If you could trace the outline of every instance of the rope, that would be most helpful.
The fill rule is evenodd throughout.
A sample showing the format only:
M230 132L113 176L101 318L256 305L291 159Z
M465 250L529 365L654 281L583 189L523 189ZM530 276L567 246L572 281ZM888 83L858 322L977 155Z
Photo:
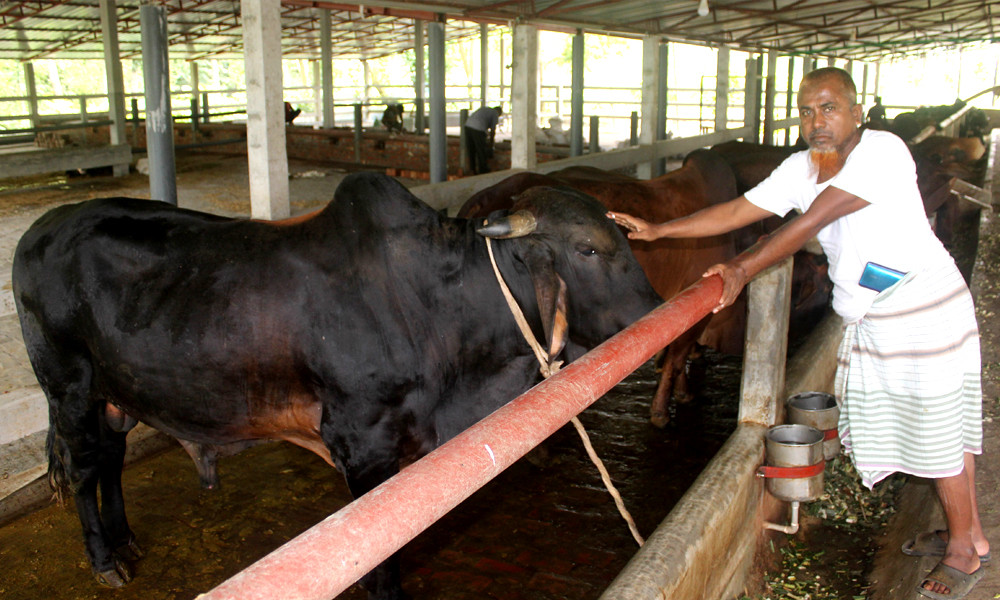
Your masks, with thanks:
M547 354L532 333L522 312L500 273L494 257L490 238L486 238L487 248L493 269L509 307L524 337L534 352L540 364L540 371L544 378L548 378L560 370L563 361L551 361L547 358ZM640 547L644 544L644 540L638 531L637 527L620 494L615 487L605 466L593 447L588 434L577 416L573 416L571 421L579 435L586 451L591 460L598 470L607 490L612 497L619 512L626 522L634 538Z
M486 237L486 241L488 252L495 275L499 283L509 307L523 335L533 351L540 365L540 371L544 378L548 378L559 370L563 361L550 362L547 353L533 335L522 312L500 273L492 251L491 238Z

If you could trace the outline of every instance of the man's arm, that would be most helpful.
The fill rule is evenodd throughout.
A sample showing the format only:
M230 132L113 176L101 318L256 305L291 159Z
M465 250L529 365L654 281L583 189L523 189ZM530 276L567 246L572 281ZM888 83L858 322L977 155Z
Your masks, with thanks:
M712 266L705 272L704 276L718 275L722 276L724 289L719 304L712 312L716 312L733 303L745 285L761 271L798 251L806 242L817 234L821 229L839 218L868 206L870 202L830 185L819 195L807 211L788 222L770 235L762 239L749 249L729 262Z
M629 231L628 235L630 239L649 241L664 237L673 238L683 238L706 237L723 234L735 230L773 215L774 214L749 202L743 195L730 201L708 207L684 217L658 224L652 224L642 219L624 213L608 212L608 216Z

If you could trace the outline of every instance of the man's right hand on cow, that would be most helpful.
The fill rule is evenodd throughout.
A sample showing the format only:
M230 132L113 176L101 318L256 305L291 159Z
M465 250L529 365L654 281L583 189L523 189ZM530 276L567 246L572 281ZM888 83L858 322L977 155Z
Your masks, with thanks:
M623 213L608 211L605 216L612 219L615 223L624 228L628 231L627 237L634 240L651 241L659 237L653 230L653 225L643 219Z

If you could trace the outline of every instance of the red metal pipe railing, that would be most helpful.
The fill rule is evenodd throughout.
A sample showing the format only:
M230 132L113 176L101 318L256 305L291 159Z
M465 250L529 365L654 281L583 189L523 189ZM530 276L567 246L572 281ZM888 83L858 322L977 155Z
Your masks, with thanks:
M357 500L330 516L206 594L199 596L199 600L294 600L328 600L339 594L552 434L711 311L722 294L721 278L714 276L699 281L550 378L532 388Z

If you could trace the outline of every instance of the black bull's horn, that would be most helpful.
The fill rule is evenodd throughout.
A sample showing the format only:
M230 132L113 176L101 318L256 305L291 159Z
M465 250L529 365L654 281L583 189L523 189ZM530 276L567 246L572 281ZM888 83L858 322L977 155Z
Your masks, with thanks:
M525 236L533 232L537 226L537 222L533 214L526 210L520 210L512 214L492 220L484 219L482 225L476 229L477 233L485 237L500 239L507 239Z

